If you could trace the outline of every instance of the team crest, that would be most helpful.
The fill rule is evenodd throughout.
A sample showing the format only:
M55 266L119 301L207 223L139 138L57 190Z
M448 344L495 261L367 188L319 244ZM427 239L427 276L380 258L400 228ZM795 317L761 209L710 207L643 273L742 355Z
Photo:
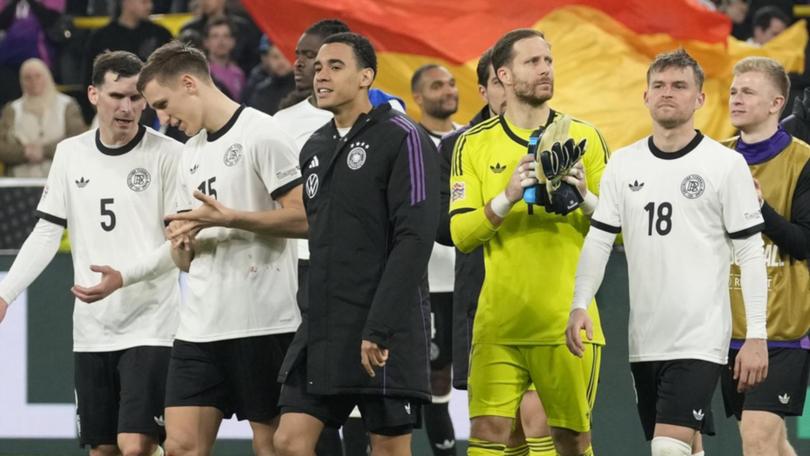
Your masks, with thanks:
M317 193L319 185L319 180L317 174L313 174L309 175L306 181L305 185L305 189L307 196L311 199L315 197Z
M236 143L230 146L226 151L224 155L224 165L231 167L237 164L241 158L242 154L243 148L241 144Z
M366 151L369 145L363 142L358 142L350 145L350 151L347 157L347 163L348 167L352 170L356 170L362 167L366 160Z
M127 183L130 189L136 192L140 192L146 190L149 186L151 182L151 175L146 169L142 168L137 168L132 170L129 174L127 178Z
M451 201L454 202L458 200L461 200L465 198L465 184L461 182L453 183L451 194Z
M695 199L701 196L705 189L705 183L702 177L696 174L691 174L686 177L682 182L680 188L682 193L686 198L691 199Z

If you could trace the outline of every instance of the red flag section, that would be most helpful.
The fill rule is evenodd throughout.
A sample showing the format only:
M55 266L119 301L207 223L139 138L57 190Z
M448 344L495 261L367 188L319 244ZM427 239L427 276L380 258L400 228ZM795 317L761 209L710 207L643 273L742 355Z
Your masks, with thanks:
M803 22L797 23L763 47L755 47L729 37L730 23L726 17L707 10L696 0L670 0L662 3L639 0L471 0L464 2L444 0L317 0L242 0L256 21L289 57L293 57L295 45L304 30L318 20L338 17L354 30L369 37L378 52L379 69L375 86L406 99L409 114L418 119L419 113L410 95L410 78L414 70L424 63L438 63L446 66L456 77L460 95L460 109L453 119L459 123L466 123L484 104L477 92L475 68L479 55L510 29L526 27L542 30L551 44L554 58L555 94L550 103L553 108L586 120L600 129L613 150L650 134L651 122L642 101L647 66L657 53L683 47L700 62L707 76L704 88L707 95L706 104L696 113L696 126L713 138L729 137L734 131L728 120L728 90L734 63L743 57L757 55L772 57L793 71L802 71L807 33Z

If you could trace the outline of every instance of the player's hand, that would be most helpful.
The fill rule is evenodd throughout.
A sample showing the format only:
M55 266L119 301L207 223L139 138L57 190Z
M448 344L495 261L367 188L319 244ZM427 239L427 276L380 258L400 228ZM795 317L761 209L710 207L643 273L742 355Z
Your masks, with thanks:
M169 223L165 230L165 236L172 243L172 248L181 250L190 251L192 247L192 244L199 230L193 228L193 222L182 220L177 220Z
M204 204L190 211L166 216L165 220L170 222L175 221L186 221L190 223L183 226L175 235L184 234L194 230L198 231L205 228L215 226L228 227L232 224L234 217L234 211L224 206L214 198L199 191L195 191L193 196Z
M744 343L737 355L734 366L733 377L737 381L737 392L743 392L747 391L761 383L767 377L768 369L768 354L767 343L765 339L747 339Z
M0 299L0 323L4 320L8 307L9 306L7 302L1 298Z
M536 171L537 162L534 156L530 154L526 154L520 161L515 169L505 190L505 194L508 200L513 204L522 199L524 188L535 185L538 181Z
M71 288L71 292L80 300L87 303L92 303L105 298L115 291L119 289L123 286L123 280L120 272L107 265L102 266L94 265L90 266L91 271L103 274L101 280L97 285L90 287L84 287L79 285L75 285Z
M576 356L581 357L583 356L585 349L581 336L581 330L585 329L587 340L593 340L593 323L586 310L578 308L571 311L566 329L566 344L570 352Z
M388 358L389 350L380 348L376 343L366 340L362 340L361 345L361 364L369 376L373 378L375 376L374 367L384 367Z
M764 203L764 199L759 181L755 178L753 178L753 180L758 199L760 207L762 207Z
M562 180L574 186L583 198L588 194L587 180L584 165L581 159L569 170L567 177L566 175Z

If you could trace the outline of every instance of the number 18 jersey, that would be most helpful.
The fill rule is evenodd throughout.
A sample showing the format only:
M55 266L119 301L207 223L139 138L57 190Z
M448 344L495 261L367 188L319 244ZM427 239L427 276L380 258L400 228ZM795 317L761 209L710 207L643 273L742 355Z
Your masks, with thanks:
M627 257L630 293L629 350L631 362L683 359L696 359L725 364L731 335L731 315L728 286L732 239L748 237L761 231L764 225L751 175L742 156L699 133L683 150L671 153L662 152L647 138L615 152L605 169L600 186L600 201L590 223L593 228L623 234Z

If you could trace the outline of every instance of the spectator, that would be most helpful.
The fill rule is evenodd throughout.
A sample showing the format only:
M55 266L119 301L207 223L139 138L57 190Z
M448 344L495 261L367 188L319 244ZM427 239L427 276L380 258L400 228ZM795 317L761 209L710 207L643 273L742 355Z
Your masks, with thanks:
M750 42L762 46L787 28L791 21L789 17L778 7L769 5L758 9L754 14L753 19L753 35Z
M106 50L125 50L133 53L145 61L154 50L173 39L171 33L165 28L150 21L149 16L152 10L152 0L120 0L120 11L109 24L97 30L90 36L83 66L86 85L90 84L92 65L96 56Z
M253 107L271 115L275 114L278 110L280 101L295 88L292 65L281 52L278 47L271 43L266 36L262 36L260 43L259 50L261 57L261 61L251 72L242 95L242 101L249 106Z
M12 177L43 177L47 176L57 143L65 138L79 134L87 129L76 101L68 96L57 92L51 73L42 60L33 58L23 63L20 70L20 82L23 93L22 97L6 105L0 115L0 160L6 164L6 175Z
M205 28L203 47L207 53L211 75L215 81L226 88L227 93L231 99L236 101L241 100L242 91L245 85L245 75L243 71L232 59L232 53L235 43L235 28L227 18L221 17L210 21Z
M22 63L30 58L39 58L50 66L53 60L53 50L50 43L47 39L45 31L59 20L60 15L59 8L64 6L53 0L16 0L6 1L0 0L0 80L11 81L16 78ZM21 96L19 85L11 83L0 84L0 106Z
M199 15L184 25L181 32L190 28L196 30L203 36L207 24L214 19L225 17L233 24L233 29L240 32L235 36L236 40L232 55L233 60L240 66L244 73L248 73L259 61L258 49L261 33L258 28L248 16L240 14L228 8L225 0L198 0L197 5Z

